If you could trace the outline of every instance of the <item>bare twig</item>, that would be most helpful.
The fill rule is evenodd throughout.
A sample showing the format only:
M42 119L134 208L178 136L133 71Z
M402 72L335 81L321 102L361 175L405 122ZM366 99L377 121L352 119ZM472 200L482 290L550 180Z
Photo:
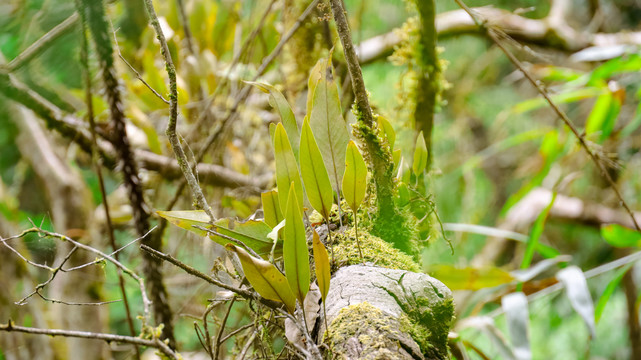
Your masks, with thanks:
M6 324L0 324L0 331L11 332L19 332L31 334L35 334L53 336L74 337L79 338L102 340L108 342L116 342L148 347L155 348L172 359L178 360L179 358L177 354L172 350L165 343L158 339L145 339L137 337L100 333L57 329L45 329L26 327L15 325L10 321Z
M212 359L218 359L218 356L222 342L221 340L228 318L236 299L234 296L231 300L226 312L223 318L217 335L215 347L214 345L214 355Z
M167 126L166 133L182 172L191 190L192 194L198 205L202 209L206 212L212 222L216 219L211 208L208 203L189 164L177 134L176 129L178 113L178 101L176 77L176 70L161 26L154 8L152 0L144 0L145 7L151 23L161 47L161 53L164 59L169 80L170 98L170 111L169 122Z
M615 193L621 204L631 218L634 225L637 231L641 231L641 229L631 209L625 201L616 184L602 162L590 147L587 141L574 124L562 110L557 106L541 83L533 78L533 77L524 67L521 63L504 45L500 40L500 36L505 34L495 28L489 26L484 22L478 19L476 14L460 0L455 0L475 21L481 27L485 29L489 37L502 51L536 89L543 97L556 114L570 129L577 139L582 147L600 171L601 174Z
M36 56L48 48L58 39L73 29L79 19L79 14L75 12L62 22L53 28L27 48L1 69L10 72L14 71L25 65Z

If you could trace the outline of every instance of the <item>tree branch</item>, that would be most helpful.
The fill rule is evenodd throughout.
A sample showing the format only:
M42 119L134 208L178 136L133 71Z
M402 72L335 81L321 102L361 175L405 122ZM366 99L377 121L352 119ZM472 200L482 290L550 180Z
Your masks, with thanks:
M172 350L164 343L158 339L144 339L137 337L100 333L88 332L71 330L51 329L45 329L26 327L15 325L10 321L6 324L0 324L0 331L11 332L19 332L31 334L54 336L74 337L79 338L103 340L107 342L116 342L149 347L157 349L172 359L178 360L179 358L176 353Z

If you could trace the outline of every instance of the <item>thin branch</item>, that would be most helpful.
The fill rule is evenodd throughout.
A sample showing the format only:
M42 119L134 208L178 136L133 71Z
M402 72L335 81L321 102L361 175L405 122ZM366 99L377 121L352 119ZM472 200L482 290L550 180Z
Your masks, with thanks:
M480 21L475 13L460 0L455 0L479 25L486 30L489 37L502 51L544 98L549 105L557 115L570 129L577 139L582 147L600 171L603 178L604 178L615 193L621 204L630 217L637 231L641 231L641 229L631 209L626 202L612 178L602 162L588 144L585 138L565 113L557 106L541 83L533 78L533 77L524 67L521 63L504 45L500 40L500 36L505 34L495 28L487 26L485 22Z
M222 342L221 340L228 318L236 299L236 297L232 297L232 298L225 314L222 320L218 333L216 340L216 343L214 349L214 355L212 359L218 359L218 356Z
M85 92L85 101L87 109L87 115L93 144L91 154L92 160L98 180L101 197L105 214L107 232L112 249L114 252L112 256L117 260L119 260L114 232L104 180L102 169L98 152L99 151L95 120L94 116L91 75L89 63L89 45L86 32L87 26L83 17L82 28L82 44L80 57L83 73ZM126 316L128 328L132 337L136 334L128 298L125 287L125 281L121 270L117 269L119 287L120 289ZM140 360L141 356L140 349L135 345L135 355L136 359ZM81 8L80 0L76 0L76 7Z
M185 154L176 132L177 119L178 115L178 101L176 77L176 71L168 46L165 36L154 8L152 0L144 0L145 7L161 47L161 53L164 59L169 80L170 98L170 111L169 122L167 126L166 133L182 172L191 190L192 194L198 205L202 209L206 212L212 222L216 219L211 208L208 203L189 165L188 160Z
M10 321L6 324L0 324L0 331L11 332L19 332L32 334L81 338L102 340L108 342L116 342L155 348L172 359L178 360L179 359L178 355L163 342L158 339L145 339L137 337L110 334L79 331L72 330L50 329L45 329L26 327L15 325Z
M36 56L48 48L58 39L72 30L75 26L79 19L79 13L75 12L62 22L53 28L23 51L5 66L0 67L0 69L5 70L8 72L13 72L26 64Z
M254 326L256 324L250 323L236 329L223 337L220 341L221 344L232 337L245 330Z

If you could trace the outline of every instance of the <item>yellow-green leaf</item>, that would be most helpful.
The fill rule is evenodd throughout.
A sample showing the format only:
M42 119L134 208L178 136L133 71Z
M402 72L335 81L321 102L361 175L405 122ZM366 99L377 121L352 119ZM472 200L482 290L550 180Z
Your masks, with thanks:
M393 128L393 127L389 121L383 117L379 115L378 118L378 125L387 139L388 142L391 150L395 149L394 148L395 141L396 137L396 134Z
M356 212L365 196L367 184L367 167L363 158L354 141L350 141L346 151L345 162L345 170L342 183L342 190L344 198L352 210Z
M272 190L261 193L261 198L264 217L264 220L266 224L273 228L279 224L284 218L280 205L279 201L278 190Z
M311 112L309 112L309 123L322 155L323 160L329 175L333 189L338 190L344 170L345 158L345 151L349 138L349 133L347 124L342 115L342 110L339 97L337 84L328 74L331 70L331 64L324 60L320 67L320 77L314 90Z
M195 233L200 236L206 236L207 232L203 230L195 228L194 225L209 228L210 226L209 217L203 210L192 210L182 211L156 211L157 214L174 225Z
M286 277L295 296L302 306L305 297L309 289L310 281L309 258L304 224L301 216L302 211L298 201L294 185L290 186L285 218L283 253L284 266Z
M310 75L308 81L308 89L306 106L306 110L307 114L310 114L313 106L313 101L315 89L318 83L321 79L322 72L326 67L325 62L326 64L326 59L319 59L312 70L310 71Z
M494 267L476 268L469 267L463 268L457 268L450 265L437 265L430 269L429 274L437 278L452 290L477 290L485 288L493 287L514 281L514 277L508 272L499 268Z
M232 244L227 244L226 248L231 251L235 252L239 257L245 276L256 292L266 299L281 302L285 304L288 311L293 314L295 310L295 298L290 288L284 275L272 264L264 260L256 258L250 255L243 249Z
M272 228L263 221L259 221L251 220L241 223L228 219L220 219L215 222L213 226L209 223L209 218L205 212L201 210L192 210L190 211L157 211L158 215L166 219L171 223L177 226L195 233L200 236L208 236L214 241L224 246L230 242L229 240L209 233L206 231L193 226L198 226L213 230L230 237L239 240L262 256L266 256L270 253L274 243L266 236L271 232ZM282 247L276 246L276 252L280 253Z
M412 169L415 175L421 175L425 169L427 164L428 152L426 146L425 140L423 136L423 132L421 131L418 136L417 139L414 154Z
M274 145L276 169L276 177L277 187L280 194L288 194L291 182L293 181L299 206L302 210L303 202L303 189L298 166L285 130L280 122L276 127L274 135ZM279 196L280 205L282 210L286 209L288 199L284 196Z
M262 91L270 94L270 105L277 110L280 116L281 120L291 144L295 157L298 158L300 135L297 122L296 121L295 116L288 102L281 92L271 85L263 83L247 81L246 83L253 85Z
M307 116L303 124L300 146L300 167L301 173L308 199L314 209L320 213L325 219L329 218L330 213L333 202L333 192L329 176L323 161L322 155L314 138Z
M330 271L330 264L327 250L320 240L318 234L314 229L313 234L313 251L315 266L315 271L317 279L317 283L320 290L323 302L325 302L329 289L331 276Z

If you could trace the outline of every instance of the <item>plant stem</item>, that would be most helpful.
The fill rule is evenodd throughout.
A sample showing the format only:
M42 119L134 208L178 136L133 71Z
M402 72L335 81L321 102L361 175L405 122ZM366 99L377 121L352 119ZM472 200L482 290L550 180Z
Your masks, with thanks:
M356 241L359 252L360 258L362 262L363 260L363 256L360 244L360 240L358 234L357 219L357 215L356 211L353 211L354 217L354 225Z

